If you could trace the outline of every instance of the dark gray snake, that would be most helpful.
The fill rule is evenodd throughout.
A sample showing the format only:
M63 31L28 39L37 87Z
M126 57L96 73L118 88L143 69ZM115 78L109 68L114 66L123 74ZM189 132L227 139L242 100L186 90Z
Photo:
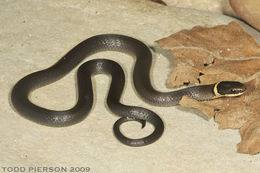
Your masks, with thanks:
M143 146L151 143L155 141L162 135L164 128L163 122L159 116L153 112L144 108L134 106L130 106L120 103L120 98L124 87L125 79L124 73L120 65L110 60L102 59L97 59L86 62L79 67L77 75L78 93L77 103L69 110L60 111L50 110L36 105L29 100L28 96L34 90L54 82L62 78L87 57L95 53L102 51L116 51L126 53L136 58L133 75L133 80L136 90L141 97L143 99L150 104L157 106L173 106L178 104L181 98L185 95L198 100L205 100L220 96L229 95L239 95L245 91L245 86L238 82L232 82L228 81L210 85L195 86L180 90L171 92L160 92L155 90L152 85L149 77L152 60L152 55L148 47L140 41L128 36L110 34L98 35L87 39L76 46L66 54L56 63L52 66L46 69L29 74L16 83L11 94L11 101L16 111L26 118L37 123L48 126L58 127L69 126L77 123L86 118L92 107L93 103L93 92L91 79L91 75L103 73L110 74L112 79L107 99L107 104L110 110L115 114L121 117L113 126L114 133L118 140L127 145L132 146ZM132 139L124 136L120 131L120 125L128 121L137 121L142 123L144 128L146 120L154 126L154 130L149 136L138 139Z

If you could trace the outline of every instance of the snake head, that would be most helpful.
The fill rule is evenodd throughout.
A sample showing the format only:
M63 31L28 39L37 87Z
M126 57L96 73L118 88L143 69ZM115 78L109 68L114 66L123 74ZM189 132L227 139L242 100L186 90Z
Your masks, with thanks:
M239 82L235 81L222 81L217 83L216 83L214 87L214 93L216 97L223 97L225 96L230 97L239 96L243 94L246 90L246 86L243 84Z

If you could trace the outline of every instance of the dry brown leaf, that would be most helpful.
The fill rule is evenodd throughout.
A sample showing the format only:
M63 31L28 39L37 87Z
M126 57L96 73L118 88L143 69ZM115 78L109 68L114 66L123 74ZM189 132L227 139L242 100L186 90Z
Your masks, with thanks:
M232 22L227 25L221 25L210 28L205 28L197 26L189 30L183 30L168 37L157 41L162 48L167 49L173 54L174 62L177 66L173 68L168 81L169 86L174 87L182 86L187 83L198 84L207 84L214 83L225 80L239 81L243 83L247 86L247 91L242 96L233 98L221 98L202 102L198 102L185 97L181 100L180 104L186 106L194 107L199 109L211 118L214 114L216 110L220 110L215 114L215 119L219 124L220 129L232 128L236 129L241 128L240 132L242 140L238 147L238 152L244 153L255 154L260 152L260 83L260 46L252 36L245 32L239 24Z
M250 123L245 124L240 130L240 133L242 137L242 141L238 144L238 152L244 153L257 154L260 150L260 119L256 120L255 120Z
M199 109L205 114L209 117L207 118L212 118L214 116L215 112L216 109L212 106L206 103L202 103L194 99L189 98L188 96L184 96L179 103L179 104L183 106L190 107L192 105L193 108L195 108Z

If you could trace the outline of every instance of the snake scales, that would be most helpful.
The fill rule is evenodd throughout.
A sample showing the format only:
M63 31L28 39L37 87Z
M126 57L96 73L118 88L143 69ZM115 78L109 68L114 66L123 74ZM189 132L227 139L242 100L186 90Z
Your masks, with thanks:
M228 81L210 85L204 85L191 87L176 91L168 92L160 92L154 89L149 78L152 59L152 55L149 48L143 42L127 36L111 34L104 34L91 37L82 42L77 45L61 58L57 63L46 69L32 73L19 80L13 88L11 95L11 101L16 111L26 118L37 123L48 126L57 127L69 126L84 120L90 111L93 104L93 92L91 80L91 75L103 73L112 75L112 79L107 99L107 105L112 112L120 117L113 126L114 133L118 140L127 145L132 146L143 146L154 142L162 135L164 128L161 118L155 113L147 109L139 107L126 105L120 103L120 98L124 87L125 79L123 70L118 64L110 60L102 59L97 59L85 62L79 68L77 74L78 94L77 103L70 110L58 111L52 110L41 107L31 102L28 97L31 92L36 89L57 81L67 74L87 57L95 53L102 51L117 51L126 53L136 58L133 74L133 80L136 90L140 97L150 104L157 106L172 106L177 105L183 96L185 95L198 100L205 100L214 98L217 94L223 96L227 94L232 95L239 95L245 91L244 85L238 82L230 82ZM151 123L154 127L154 131L149 135L143 138L135 139L128 138L121 133L120 129L120 125L128 121L137 121L142 123L144 128L146 122Z

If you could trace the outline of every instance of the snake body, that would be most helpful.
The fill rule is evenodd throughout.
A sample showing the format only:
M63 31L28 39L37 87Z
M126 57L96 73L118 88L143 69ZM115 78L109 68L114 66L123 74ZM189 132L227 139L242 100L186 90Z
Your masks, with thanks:
M86 118L92 107L93 103L93 92L91 80L91 75L103 73L110 74L112 77L110 88L107 98L107 104L113 113L121 117L114 125L114 135L123 143L130 146L141 146L149 144L157 140L162 135L164 128L163 122L158 115L151 111L144 108L134 106L130 106L120 103L120 98L124 87L125 79L122 68L116 63L110 60L102 59L97 59L86 62L79 67L77 75L78 89L78 97L76 105L68 110L58 111L47 109L34 104L30 101L28 97L31 92L36 89L57 81L63 77L79 64L87 57L95 53L102 51L116 51L126 53L136 58L133 74L133 82L137 92L141 98L150 104L157 106L172 106L177 105L183 96L185 95L198 100L205 100L214 98L216 95L216 88L230 85L234 94L241 94L245 89L244 85L238 82L230 82L190 87L181 90L169 92L160 92L154 89L149 78L152 59L152 54L150 50L145 44L138 40L127 36L111 34L104 34L91 37L82 42L77 45L61 58L57 63L46 69L32 73L19 80L13 88L11 95L11 101L16 111L26 118L37 123L48 126L57 127L69 126L77 123ZM146 121L150 123L155 127L153 133L146 137L137 139L132 139L124 136L120 131L120 125L128 121L136 121L141 122L144 127Z

